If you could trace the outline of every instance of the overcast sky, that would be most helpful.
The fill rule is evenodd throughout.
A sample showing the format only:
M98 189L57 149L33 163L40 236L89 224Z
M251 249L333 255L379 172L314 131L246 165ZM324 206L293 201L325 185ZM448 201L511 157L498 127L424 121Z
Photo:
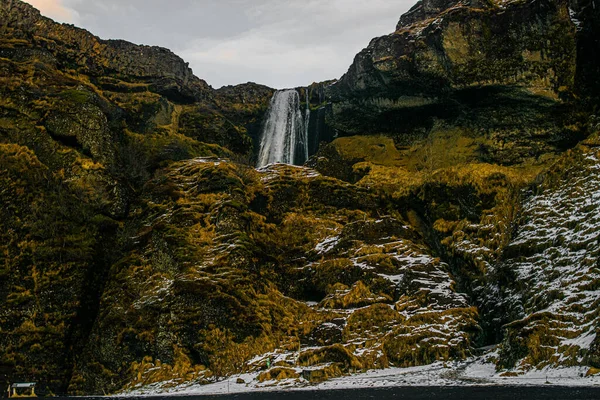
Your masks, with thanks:
M189 62L196 75L215 87L252 81L276 88L288 88L339 77L346 72L354 57L372 38L393 32L401 14L408 10L416 0L158 0L27 0L45 15L61 22L68 22L84 28L105 39L124 39L135 43L167 47Z

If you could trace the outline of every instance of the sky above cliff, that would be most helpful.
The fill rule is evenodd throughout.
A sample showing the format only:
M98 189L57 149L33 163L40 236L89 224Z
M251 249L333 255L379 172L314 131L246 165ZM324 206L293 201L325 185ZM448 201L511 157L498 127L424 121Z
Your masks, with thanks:
M338 78L346 72L356 54L367 45L372 38L393 32L401 14L408 10L416 0L314 0L297 1L275 0L27 0L45 15L58 21L71 23L84 28L105 39L123 39L139 44L156 45L169 48L188 62L196 75L215 87L252 81L277 88L303 86L313 82Z

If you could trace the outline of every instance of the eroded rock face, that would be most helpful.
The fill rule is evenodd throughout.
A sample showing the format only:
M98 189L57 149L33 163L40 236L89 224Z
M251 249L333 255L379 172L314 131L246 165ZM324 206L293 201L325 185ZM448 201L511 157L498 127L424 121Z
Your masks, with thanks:
M517 2L477 7L460 3L448 8L441 5L426 15L401 24L395 33L373 40L367 49L360 53L346 75L330 88L333 99L352 96L376 94L389 100L396 100L396 106L417 106L429 104L450 91L472 86L513 85L553 97L561 91L572 89L575 71L575 27L569 18L567 2L538 1L527 3Z
M138 232L133 234L130 253L112 267L102 299L100 311L85 352L81 355L69 390L73 393L95 393L106 387L112 391L137 385L169 381L182 383L191 380L208 381L216 377L261 369L264 362L259 355L275 351L278 367L310 367L322 379L358 370L396 365L410 366L468 356L480 331L477 312L464 295L457 293L447 264L434 257L421 236L399 214L380 218L377 214L386 208L386 200L378 195L301 167L275 166L259 171L220 159L195 159L170 166L148 184L138 210L134 210Z
M383 134L393 137L398 145L413 145L416 141L429 137L437 123L467 129L466 137L479 136L497 142L481 149L488 158L480 160L503 164L519 162L533 154L560 152L582 139L582 135L564 128L575 113L572 106L564 103L576 91L577 49L576 27L569 16L569 7L566 1L505 2L497 3L425 1L419 3L402 18L396 32L373 40L356 58L347 73L338 82L325 89L332 104L332 115L328 122L342 135L367 134ZM516 153L504 146L505 142L519 146Z
M491 295L497 305L511 312L513 317L507 320L507 334L501 345L499 366L524 370L552 366L572 366L598 359L596 353L589 348L596 340L599 321L598 305L600 301L598 261L600 253L598 237L599 213L598 172L600 168L596 140L588 140L586 144L569 153L547 173L543 183L525 200L517 233L504 252L503 260L491 272L506 277L492 287ZM506 284L511 278L521 283L517 286Z
M76 65L80 71L88 75L98 77L114 74L125 77L134 78L149 83L156 92L179 101L192 101L201 99L211 95L210 87L203 81L194 76L187 63L167 49L158 47L142 46L119 40L102 40L88 32L70 25L60 24L42 16L38 11L29 5L18 0L10 0L2 3L0 7L0 16L3 22L1 27L5 32L9 31L14 39L32 40L34 44L50 54L62 65ZM9 50L4 49L5 53L19 53L19 49Z

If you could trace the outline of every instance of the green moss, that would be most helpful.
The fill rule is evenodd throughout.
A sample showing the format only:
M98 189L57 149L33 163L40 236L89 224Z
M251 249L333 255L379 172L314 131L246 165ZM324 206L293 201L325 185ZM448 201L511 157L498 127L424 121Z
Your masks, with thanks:
M81 90L73 89L69 89L71 90L66 90L60 93L60 97L65 100L72 103L79 104L84 104L88 102L91 98L92 94L90 92Z

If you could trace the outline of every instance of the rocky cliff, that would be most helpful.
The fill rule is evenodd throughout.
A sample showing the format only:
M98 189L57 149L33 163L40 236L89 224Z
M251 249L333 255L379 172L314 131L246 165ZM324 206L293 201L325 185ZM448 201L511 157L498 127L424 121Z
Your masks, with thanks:
M588 52L598 47L596 15L592 3L549 0L494 2L421 1L401 18L395 33L372 41L341 79L300 90L311 111L310 130L327 143L310 143L316 154L304 167L276 165L257 170L251 167L262 119L274 90L254 83L213 90L169 50L101 39L73 26L56 24L19 0L4 0L0 8L0 381L38 381L43 394L105 394L147 386L164 387L193 382L208 383L240 372L254 372L258 381L289 380L316 382L349 373L393 366L406 367L475 357L482 346L498 346L485 360L514 375L533 368L581 365L595 372L598 365L597 208L598 63Z
M333 106L333 116L330 123L344 135L363 133L394 135L398 144L411 145L417 139L428 137L435 122L458 126L474 135L493 139L480 148L496 163L505 164L514 160L503 149L503 143L518 143L524 153L545 153L564 150L563 143L568 147L582 138L565 131L563 125L571 125L573 121L564 121L564 103L579 90L575 85L577 66L576 25L570 20L568 2L547 1L523 2L454 2L450 8L445 2L423 1L402 17L395 33L374 40L356 58L348 73L326 90ZM533 125L540 126L535 135L523 128Z
M0 131L2 190L0 310L0 380L32 380L41 382L45 393L65 393L76 365L75 357L89 339L110 268L121 256L127 237L126 228L131 209L146 181L152 177L155 170L175 161L200 156L226 156L240 160L249 159L252 153L252 140L247 133L255 133L272 92L269 88L252 84L215 90L193 75L185 62L166 49L135 45L121 41L104 41L81 29L56 23L41 16L37 10L20 1L3 1L0 5Z

